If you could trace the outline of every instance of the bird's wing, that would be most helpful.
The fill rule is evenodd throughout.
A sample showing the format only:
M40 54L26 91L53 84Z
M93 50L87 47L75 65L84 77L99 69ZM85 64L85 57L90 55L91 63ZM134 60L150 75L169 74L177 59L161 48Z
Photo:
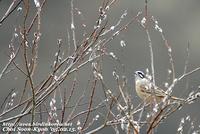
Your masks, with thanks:
M150 88L150 85L141 85L140 88L144 90L142 91L145 92L149 94L153 94L154 93L159 96L163 96L167 95L161 88L157 87L153 90L153 89Z

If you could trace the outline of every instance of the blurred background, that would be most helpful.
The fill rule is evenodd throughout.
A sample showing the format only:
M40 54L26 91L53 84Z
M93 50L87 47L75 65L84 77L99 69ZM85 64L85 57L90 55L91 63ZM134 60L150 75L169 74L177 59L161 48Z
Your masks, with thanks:
M190 51L188 71L200 66L200 0L169 0L165 1L157 0L148 0L148 10L149 16L153 16L158 22L158 24L162 29L165 36L172 48L176 75L178 77L183 74L187 53L187 49L188 41L190 44ZM114 61L109 58L104 58L103 71L104 79L109 87L116 88L116 82L111 74L116 67L118 75L125 75L128 80L128 89L134 101L135 106L141 101L134 92L134 81L133 72L137 70L145 71L146 69L151 67L150 62L150 54L147 37L145 32L138 23L134 22L131 25L109 44L108 50L116 55L124 66L124 68L115 61ZM37 83L41 82L50 71L54 56L57 49L57 40L61 38L67 49L67 32L70 28L70 23L71 19L70 14L70 0L63 0L55 1L49 0L46 3L42 11L41 20L41 32L42 34L39 46L39 61L34 80ZM81 11L82 16L75 14L76 36L78 44L83 39L82 35L84 31L82 26L83 22L86 26L85 32L88 33L92 30L98 15L98 10L103 0L74 0L74 7ZM152 24L150 31L150 35L152 39L155 65L155 74L156 84L163 88L167 79L168 70L170 66L168 52L161 37L159 32L154 29ZM8 46L12 38L15 28L19 26L23 20L23 12L19 12L15 11L12 15L8 17L0 27L0 72L8 62L9 51ZM118 0L111 8L108 15L109 19L109 26L116 24L123 12L127 10L127 15L121 25L125 24L140 11L144 11L144 0ZM199 100L195 103L185 107L171 116L165 123L161 124L157 131L160 133L175 133L182 117L189 115L193 118L200 119L199 113L200 109L199 105L200 101ZM4 100L10 89L15 89L20 91L24 85L24 77L19 71L15 71L3 77L0 81L0 103ZM173 91L173 95L180 97L186 98L191 91L197 91L200 84L200 71L199 71L182 80L175 87ZM87 87L87 82L91 73L91 69L86 66L81 69L78 73L78 80L79 84L77 92L77 97L81 92L80 91ZM1 19L13 0L0 0L0 17ZM35 4L31 2L31 16L28 21L30 22L36 12ZM100 133L110 132L111 133L115 131L112 128L101 130ZM125 41L126 47L121 47L120 42L121 40ZM15 40L13 45L17 47L19 45L19 41ZM199 121L195 120L195 125L199 125ZM101 100L102 98L97 95L97 99ZM19 59L21 57L24 55L19 55ZM101 93L102 95L102 91L96 91ZM67 83L65 88L68 88Z

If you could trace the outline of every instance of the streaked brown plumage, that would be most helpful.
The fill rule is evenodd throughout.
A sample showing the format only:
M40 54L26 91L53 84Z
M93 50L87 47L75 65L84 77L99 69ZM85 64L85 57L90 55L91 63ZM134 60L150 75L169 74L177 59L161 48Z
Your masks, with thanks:
M164 92L165 91L158 87L155 87L155 89L152 89L152 85L149 79L147 79L143 72L139 71L136 71L135 74L135 87L137 95L144 101L147 102L153 102L155 99L157 103L161 102L167 95L170 99L178 101L184 101L184 99L175 97L173 96L171 96Z

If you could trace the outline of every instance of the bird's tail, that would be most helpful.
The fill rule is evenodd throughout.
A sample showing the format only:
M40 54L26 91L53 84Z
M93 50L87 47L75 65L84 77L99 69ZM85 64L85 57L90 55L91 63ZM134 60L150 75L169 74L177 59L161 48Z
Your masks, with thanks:
M172 96L171 95L171 99L178 101L185 102L186 100L185 99Z

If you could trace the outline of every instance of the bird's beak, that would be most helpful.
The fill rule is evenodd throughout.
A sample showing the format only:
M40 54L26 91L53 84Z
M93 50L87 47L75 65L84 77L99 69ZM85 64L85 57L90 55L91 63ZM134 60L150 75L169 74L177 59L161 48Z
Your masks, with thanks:
M134 72L134 76L138 75L136 74L138 73Z

